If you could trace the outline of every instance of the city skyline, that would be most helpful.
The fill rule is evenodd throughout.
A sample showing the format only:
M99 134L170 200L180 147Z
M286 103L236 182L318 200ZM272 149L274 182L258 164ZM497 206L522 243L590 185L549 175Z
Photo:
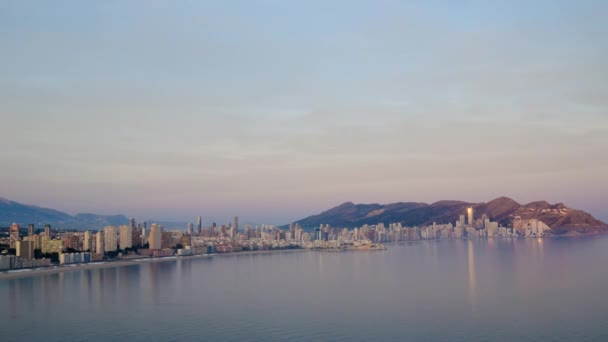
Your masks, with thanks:
M342 202L377 203L455 199L478 202L505 195L526 202L542 199L581 208L607 222L608 184L608 134L606 64L608 26L604 24L607 2L540 1L503 3L480 1L441 5L424 2L355 3L310 1L305 3L245 2L238 5L208 2L194 3L100 2L93 5L72 1L30 3L9 0L0 4L1 42L6 51L0 76L0 114L5 128L0 149L2 197L73 213L90 211L166 220L191 220L202 212L219 219L237 214L248 221L283 224Z

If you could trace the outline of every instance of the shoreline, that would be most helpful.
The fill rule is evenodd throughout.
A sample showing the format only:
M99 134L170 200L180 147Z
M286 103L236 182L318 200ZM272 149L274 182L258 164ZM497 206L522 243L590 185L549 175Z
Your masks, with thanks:
M128 259L124 260L102 261L83 264L61 265L53 265L53 266L19 270L5 271L0 272L0 281L5 280L38 276L43 275L49 275L64 272L78 271L92 269L98 269L125 266L140 265L145 263L158 262L163 262L179 260L183 258L211 258L215 256L215 254L202 254L204 255L181 256L174 256L155 258L148 257Z
M174 261L183 259L198 258L229 257L234 257L250 255L260 255L278 253L311 252L311 251L328 252L338 252L338 250L318 250L302 248L296 249L286 249L250 251L223 253L182 256L172 256L155 258L147 257L95 262L84 264L56 265L45 267L6 271L0 271L0 281L54 274L64 272L78 271L92 269L98 269L125 266L140 265L145 263ZM596 236L608 236L608 234L582 234L580 235L547 235L540 237L502 237L498 240L522 240L542 238L580 238ZM404 245L412 243L427 241L457 240L448 238L441 239L426 239L386 242L382 244L386 246L397 245ZM339 251L368 251L385 250L388 248L380 249L358 249L349 248ZM477 239L462 239L465 240L489 240L486 238L479 238Z
M78 271L92 269L98 269L125 266L139 265L144 263L173 261L177 260L195 258L231 257L249 255L258 255L276 253L307 252L307 249L279 249L277 250L266 250L254 251L236 252L216 254L208 254L184 256L172 256L155 258L149 257L135 258L107 261L102 261L83 264L61 265L55 265L47 267L34 268L17 270L5 271L0 272L0 281L54 274L64 272Z
M223 253L213 254L217 257L242 256L247 255L259 255L277 253L283 253L304 252L308 252L309 250L305 248L298 248L296 249L285 249L267 250L247 251L237 252Z

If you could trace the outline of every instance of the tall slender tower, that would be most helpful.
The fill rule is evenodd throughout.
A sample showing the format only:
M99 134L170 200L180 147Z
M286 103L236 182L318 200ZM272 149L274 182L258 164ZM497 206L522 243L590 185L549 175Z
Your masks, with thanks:
M192 235L193 233L193 225L192 223L188 223L187 226L187 233L188 235Z
M238 216L236 216L234 217L233 226L235 234L238 233Z
M98 231L96 235L96 252L97 254L101 254L103 255L105 251L104 248L104 235L103 231Z
M197 233L198 235L202 235L202 220L201 216L198 216L197 219Z
M91 251L91 233L88 229L84 234L83 245L83 251Z
M473 209L472 207L467 209L468 219L468 225L470 226L474 226L473 219L474 219L473 214Z
M10 248L16 248L17 241L19 241L20 232L20 228L19 224L15 223L13 223L10 228L10 233L9 238Z
M31 237L34 235L34 229L35 231L34 224L29 224L28 227L28 236Z
M46 225L45 226L45 236L49 238L51 237L51 226L52 225L48 224Z

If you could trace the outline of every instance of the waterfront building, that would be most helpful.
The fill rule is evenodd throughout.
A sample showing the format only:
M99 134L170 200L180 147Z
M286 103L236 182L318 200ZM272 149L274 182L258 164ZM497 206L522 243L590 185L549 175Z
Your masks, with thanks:
M85 252L81 253L61 253L59 256L59 263L62 264L69 264L88 263L92 261L91 253Z
M162 231L161 234L161 249L164 249L173 248L176 246L177 242L174 241L174 235L172 232L166 231Z
M16 256L20 257L21 258L29 260L34 259L34 242L32 241L26 240L28 241L22 240L24 241L17 241L16 248Z
M11 269L12 259L15 257L11 255L0 255L0 271L7 270Z
M113 252L117 250L117 230L115 226L108 226L104 227L104 251L107 252Z
M238 216L234 216L233 225L234 233L235 235L238 231ZM233 236L234 238L234 235Z
M66 245L65 243L66 248L71 248L75 250L82 250L82 245L80 237L78 234L71 234L73 235L65 236Z
M19 239L20 232L20 228L19 224L15 223L13 223L10 228L9 233L9 247L14 249L16 246L17 242Z
M193 233L193 225L192 223L188 223L187 226L187 233L190 235L194 234Z
M197 233L199 236L202 235L202 218L203 217L199 216L197 218Z
M133 245L132 239L132 235L133 227L129 225L123 225L119 227L119 245L121 250L123 250L127 248L131 248Z
M131 237L132 247L138 247L143 245L142 240L142 229L138 227L139 228L132 229L131 232Z
M64 249L65 245L64 240L58 239L53 240L46 236L42 238L42 247L41 249L42 253L61 253Z
M144 246L148 241L146 233L146 229L145 227L141 229L141 245Z
M98 231L96 235L96 254L98 254L103 255L105 252L104 243L105 241L104 236L104 232L102 231Z
M91 241L91 232L88 230L84 232L83 246L83 250L86 251L90 251L92 250Z
M192 246L192 236L190 235L182 235L180 239L180 243L183 247L187 247Z
M474 221L473 213L473 209L472 207L467 209L468 221L468 225L472 227L474 227L474 224L473 219Z
M149 240L149 249L156 250L160 250L162 246L162 240L161 242L162 234L162 225L152 224L151 226Z

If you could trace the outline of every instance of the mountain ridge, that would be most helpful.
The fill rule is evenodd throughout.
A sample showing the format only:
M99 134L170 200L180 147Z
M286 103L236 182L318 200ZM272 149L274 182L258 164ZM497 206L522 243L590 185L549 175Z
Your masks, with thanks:
M88 213L80 213L73 216L59 210L32 205L23 204L0 196L0 226L9 226L13 223L19 223L22 227L33 223L37 228L41 228L50 223L54 228L86 230L87 229L101 229L108 225L120 225L129 223L129 219L125 216L121 214L115 215L103 215Z
M475 218L480 218L483 214L505 226L509 226L515 216L519 216L523 219L539 219L552 228L551 232L556 235L573 234L585 234L608 233L608 225L584 211L569 208L562 203L551 204L546 201L535 201L525 204L521 204L505 195L487 202L476 203L454 200L442 200L430 204L418 202L400 202L385 204L356 204L352 202L346 202L317 214L302 219L294 222L306 227L311 227L326 224L337 227L354 227L366 224L388 223L401 223L407 226L417 226L428 225L434 222L440 224L453 223L462 215L466 214L466 209L470 207L474 209Z

